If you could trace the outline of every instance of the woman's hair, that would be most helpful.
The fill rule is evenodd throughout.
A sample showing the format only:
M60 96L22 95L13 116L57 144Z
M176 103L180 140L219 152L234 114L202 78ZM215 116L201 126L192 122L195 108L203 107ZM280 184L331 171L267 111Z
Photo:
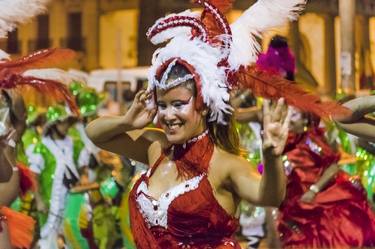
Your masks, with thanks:
M288 45L287 38L283 36L279 35L274 35L276 36L273 36L270 42L270 46L274 48L288 48Z
M13 101L11 97L7 92L3 90L2 93L2 94L4 97L8 107L9 107L9 118L12 125L13 126L15 126L17 123L18 119L14 111L13 106Z
M206 118L206 125L215 144L220 148L230 153L238 155L241 153L240 145L239 136L238 132L235 126L235 120L233 115L226 114L227 125L223 125L215 122L210 122ZM178 64L174 65L169 73L167 83L179 78L183 77L188 74L192 74L182 65L177 63ZM195 81L191 79L186 81L178 86L184 87L190 90L197 100L197 89ZM209 117L210 115L210 110L206 116Z
M191 74L188 69L184 66L180 64L176 63L171 69L169 73L168 74L168 78L166 84L170 83L176 80L176 79L181 78L189 74ZM183 86L191 91L196 98L197 96L197 91L195 83L196 82L192 79L190 79L178 85L179 86Z
M228 116L228 120L227 125L223 125L215 122L211 122L205 121L207 122L207 126L212 137L216 145L220 148L228 152L236 155L240 155L242 151L240 148L240 144L239 135L237 130L235 126L235 120L233 115L226 115Z

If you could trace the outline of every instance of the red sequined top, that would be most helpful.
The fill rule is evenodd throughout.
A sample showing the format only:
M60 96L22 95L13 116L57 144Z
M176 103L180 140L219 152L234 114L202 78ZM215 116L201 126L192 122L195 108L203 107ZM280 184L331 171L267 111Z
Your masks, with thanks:
M213 153L213 144L210 137L206 136L192 144L187 145L187 147L179 146L174 148L174 161L178 170L180 175L191 176L185 181L163 193L157 201L148 194L148 182L153 173L164 158L164 153L152 168L138 180L130 194L130 198L129 202L130 210L131 227L137 248L142 249L175 249L180 248L203 249L240 249L238 242L232 238L238 226L238 221L221 207L213 194L213 190L207 177L208 166Z

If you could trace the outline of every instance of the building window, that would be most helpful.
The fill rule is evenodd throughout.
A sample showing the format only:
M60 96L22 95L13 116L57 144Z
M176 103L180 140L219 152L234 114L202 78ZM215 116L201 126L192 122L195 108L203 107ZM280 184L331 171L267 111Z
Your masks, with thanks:
M8 53L12 54L16 54L20 53L20 44L18 40L18 30L16 29L13 31L8 33L7 45L7 49L6 49Z
M82 36L82 13L80 12L75 12L73 13L69 13L68 20L68 37L66 46L71 49L79 51L83 51L84 49L84 40Z
M40 49L49 48L51 44L50 45L49 32L49 15L39 15L37 18L37 32L36 49Z

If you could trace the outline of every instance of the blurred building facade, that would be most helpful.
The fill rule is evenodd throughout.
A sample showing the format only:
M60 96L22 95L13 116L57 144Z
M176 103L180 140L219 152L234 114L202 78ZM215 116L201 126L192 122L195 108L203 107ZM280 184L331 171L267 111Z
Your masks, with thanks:
M81 68L88 71L99 68L107 68L130 67L148 65L151 60L151 56L155 48L146 40L145 33L155 20L168 13L181 11L192 7L190 0L52 0L47 13L36 18L31 23L19 27L16 31L9 34L8 39L0 40L0 48L16 56L25 54L39 49L51 47L67 47L79 51ZM296 79L314 87L318 86L322 94L332 94L340 84L340 33L339 0L313 0L308 3L306 10L298 21L268 32L262 39L263 47L266 48L271 37L276 34L287 36L298 60L298 75ZM365 88L374 83L373 73L375 62L375 36L370 34L375 34L375 0L357 0L355 24L355 79L357 88ZM233 21L255 0L235 0L234 10L228 14L228 20Z

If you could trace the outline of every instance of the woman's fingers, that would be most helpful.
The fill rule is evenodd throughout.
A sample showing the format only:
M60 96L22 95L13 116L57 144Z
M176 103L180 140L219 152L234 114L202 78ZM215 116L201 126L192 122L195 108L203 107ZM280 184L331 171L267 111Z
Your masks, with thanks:
M287 109L286 116L283 122L282 129L282 130L287 132L289 129L289 127L291 119L293 113L292 108L288 106Z
M147 92L145 91L143 91L140 97L140 100L142 103L146 101L147 97Z
M264 127L267 127L268 125L271 121L270 104L270 100L266 99L264 99L263 104L263 123Z
M136 94L134 98L135 101L141 101L141 98L145 91L146 90L141 90L137 93Z
M273 122L277 122L281 120L282 119L282 115L285 108L284 102L285 102L283 98L279 98L281 99L278 99L276 106L273 111L272 114L272 120Z

